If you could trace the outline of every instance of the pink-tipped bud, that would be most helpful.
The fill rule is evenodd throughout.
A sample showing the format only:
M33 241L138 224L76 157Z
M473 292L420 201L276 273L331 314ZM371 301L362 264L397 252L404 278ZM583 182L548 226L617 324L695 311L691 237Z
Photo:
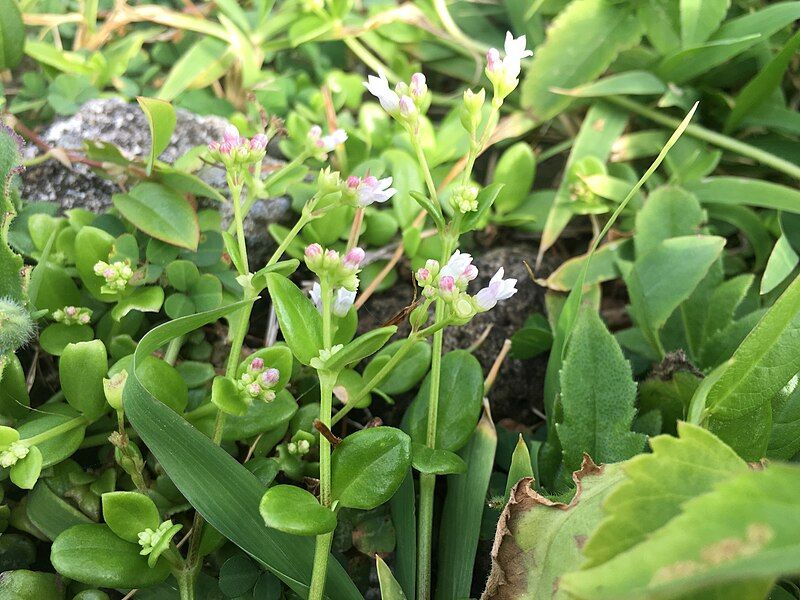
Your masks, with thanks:
M310 139L315 140L319 140L322 135L322 128L318 125L313 125L309 130L308 135Z
M320 257L323 253L323 249L321 245L317 243L312 243L306 247L304 253L307 258L315 258Z
M266 147L268 142L268 138L263 134L257 134L249 141L250 149L256 151L264 150Z
M208 149L213 152L219 150L220 146L219 142L213 141L208 144Z
M349 268L354 269L358 268L365 257L365 251L358 247L356 247L347 252L344 258L344 265Z
M255 397L261 394L261 386L257 383L251 383L248 387L248 392L251 396Z
M359 177L351 175L352 176L349 176L347 180L347 184L348 188L352 189L356 189L360 185L361 181Z
M223 141L233 146L239 144L240 134L237 128L233 125L227 125L223 133Z
M418 72L413 74L410 81L410 90L411 94L415 97L419 97L423 95L427 92L426 79L424 74Z
M399 103L399 107L401 115L408 117L414 115L416 110L416 107L412 99L408 96L405 95L400 98Z
M455 279L451 276L442 276L439 281L439 286L440 290L447 293L455 291Z
M486 57L487 59L487 70L490 72L495 72L499 70L502 65L502 61L498 50L492 47L487 53Z
M250 370L255 371L259 371L263 369L264 367L264 362L262 358L258 357L256 357L251 361L250 366Z
M332 250L327 250L325 253L326 258L327 258L332 261L338 261L339 259L339 254L337 251L330 249Z
M227 141L225 141L220 144L218 149L221 154L228 155L233 151L234 144Z
M69 306L64 309L65 314L70 317L74 317L78 313L78 309L73 306Z
M115 270L111 268L108 268L103 271L103 277L107 278L107 279L112 277L116 274Z
M265 386L269 386L273 385L279 381L280 375L278 369L270 368L265 371L261 376L261 381Z
M462 275L467 281L471 281L475 279L478 275L478 270L476 266L470 263L465 269Z
M427 284L430 280L431 274L429 270L423 267L424 268L419 268L416 275L419 282L423 284Z

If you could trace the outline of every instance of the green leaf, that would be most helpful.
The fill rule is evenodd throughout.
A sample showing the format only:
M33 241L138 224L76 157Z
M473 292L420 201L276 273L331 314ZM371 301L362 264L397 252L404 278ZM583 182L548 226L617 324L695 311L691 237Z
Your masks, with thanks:
M772 399L772 425L767 452L767 456L771 459L791 460L800 450L800 389L797 385L797 377L795 377Z
M94 332L91 326L78 324L68 325L64 323L51 323L42 330L39 335L39 344L44 351L55 356L60 356L68 345L87 342L94 338Z
M90 342L82 342L75 344L71 344L65 348L58 366L58 376L61 383L61 388L68 403L76 410L80 411L89 419L94 420L105 412L107 407L105 394L103 390L103 379L108 371L108 363L105 344L98 339Z
M529 144L521 142L510 146L502 155L496 165L492 181L502 185L494 202L495 209L499 213L504 214L515 209L526 199L532 188L536 172L536 157Z
M262 571L258 567L248 556L242 553L237 553L223 563L220 569L219 576L219 588L227 598L236 598L244 595L252 591Z
M75 525L91 523L90 519L83 513L57 495L44 480L40 480L28 495L26 511L28 518L33 525L46 536L52 540L69 528Z
M443 508L439 542L439 558L436 591L436 599L455 600L469 597L476 554L489 484L497 445L497 434L488 409L486 409L466 446L459 452L468 469L462 474L447 475L447 494Z
M800 190L762 180L739 177L710 177L697 182L687 182L685 186L687 190L695 194L701 203L715 203L721 205L741 205L780 210L795 213L800 213Z
M800 32L796 32L766 66L760 69L754 78L743 87L736 98L735 104L725 123L724 132L729 133L737 129L744 119L756 109L764 104L774 93L781 83L787 68L790 62L800 46Z
M242 416L248 411L248 405L233 380L225 376L218 376L213 379L211 398L211 402L220 410L228 414Z
M148 528L155 531L161 522L159 512L154 502L147 496L139 492L118 491L102 494L102 506L103 518L111 530L120 538L132 543L138 543L138 534Z
M688 298L720 255L725 244L725 239L717 236L686 236L667 239L661 242L645 255L637 258L629 272L624 275L631 302L630 313L653 347L663 354L658 333L669 317L682 302Z
M781 235L775 244L769 257L760 285L760 294L767 294L780 285L793 271L800 261L800 257L795 251L786 235Z
M146 557L139 554L141 546L126 541L118 537L108 526L100 524L75 525L60 534L53 542L50 559L56 570L63 576L91 586L118 588L140 588L155 585L165 580L170 572L168 563L164 560L157 562L154 567L150 568Z
M623 461L642 451L645 437L630 430L635 414L636 386L633 380L630 366L613 336L609 333L599 316L592 308L586 307L580 313L568 346L561 374L561 391L563 418L557 425L558 436L561 441L565 473L580 469L584 453L603 463Z
M269 273L266 277L267 285L284 338L295 356L300 362L306 365L310 365L311 360L317 357L320 350L323 346L322 339L322 320L319 313L310 300L291 281L280 275Z
M174 107L167 101L158 99L139 96L137 100L147 118L151 137L151 146L147 163L147 176L151 174L155 160L168 146L176 124L176 115Z
M507 503L512 489L519 481L526 477L533 478L534 476L530 453L528 446L523 438L522 434L520 434L512 455L511 464L509 469L504 497L504 502Z
M764 456L771 427L771 400L800 369L800 278L796 278L761 319L725 365L719 378L708 392L705 404L705 418L709 428L747 460L758 460Z
M163 288L155 286L137 287L131 294L121 298L111 311L112 316L115 321L119 321L131 311L136 310L142 312L159 312L164 301L164 292Z
M583 98L601 97L613 95L655 95L662 94L668 90L663 81L648 71L635 71L635 70L609 76L581 86L570 89L553 88L554 92L569 96Z
M800 526L796 518L800 488L800 467L774 464L762 471L748 471L721 483L708 492L685 502L681 508L681 513L637 545L596 567L565 575L561 581L562 588L577 598L593 600L639 598L675 598L694 593L696 597L729 597L758 598L765 597L776 577L800 571L800 558L797 541L800 537ZM727 594L716 594L720 589L727 590Z
M699 45L706 41L716 30L724 19L730 5L730 0L680 0L681 37L683 47L687 48Z
M23 265L23 259L10 248L8 240L9 227L16 213L14 202L17 174L21 168L22 159L21 155L22 141L10 128L0 125L0 187L0 234L0 297L7 297L19 302L25 299L23 291L21 272ZM2 50L3 36L2 31L6 21L0 24L0 53ZM13 0L2 0L7 3L11 2L14 7L8 11L12 14L17 10Z
M0 395L0 414L17 419L25 417L29 413L30 399L27 387L26 376L18 357L14 353L0 357Z
M435 447L451 451L457 451L467 442L479 419L483 395L483 375L481 365L473 355L466 351L456 350L445 354L442 358ZM424 381L417 395L403 417L403 429L408 432L414 442L426 444L428 411L431 382L430 373Z
M207 36L202 38L184 52L173 66L160 88L158 95L161 100L170 101L177 97L185 90L191 88L201 88L211 84L224 74L235 60L235 55L230 46L223 41L214 37Z
M185 198L158 184L143 182L131 188L127 194L115 194L112 198L114 205L125 218L145 233L155 238L173 245L192 250L197 250L200 232L196 212Z
M631 240L621 239L604 244L598 248L591 258L588 270L583 278L584 287L616 279L621 275L618 266L618 260L629 248ZM570 291L581 276L586 265L588 254L583 254L569 259L560 264L546 279L536 279L537 283L555 291L565 292Z
M377 574L381 593L382 600L408 600L400 585L395 579L390 569L382 559L379 554L375 554Z
M13 69L19 64L23 56L25 37L25 31L21 13L15 0L0 0L0 14L4 15L0 23L0 70Z
M398 429L390 427L372 427L349 435L337 445L332 454L331 495L344 507L370 510L388 501L403 481L411 463L411 441L407 434Z
M387 326L370 331L360 336L346 345L332 356L325 364L326 369L336 372L350 365L352 365L370 356L379 350L397 330L397 326Z
M179 291L186 292L197 283L200 277L199 271L196 265L190 261L186 260L176 260L166 265L165 272L170 285Z
M623 464L626 479L610 493L604 506L605 517L584 548L586 559L585 568L596 566L639 544L681 512L684 502L713 490L718 483L748 471L747 464L719 439L704 429L687 423L678 423L678 437L663 435L649 439L653 453L638 456Z
M275 399L271 402L253 402L242 416L231 415L226 419L223 434L223 440L239 440L257 435L265 431L278 430L286 425L296 413L298 409L297 403L290 393L285 389L278 392Z
M636 256L641 257L657 247L662 242L673 237L686 236L698 233L704 218L702 209L697 199L691 194L681 188L669 186L663 186L656 189L648 198L643 207L636 215L636 234L634 238Z
M26 419L16 426L21 438L27 439L62 426L66 429L44 441L37 442L36 446L41 452L43 460L42 468L47 468L71 456L78 448L83 440L86 426L86 419L70 406L62 403L47 403L46 412L31 411ZM72 422L73 427L66 427L68 422Z
M456 454L446 450L438 449L434 449L422 444L412 443L412 456L411 463L414 468L421 473L438 475L457 474L464 473L467 468L466 463Z
M50 573L44 573L18 569L5 571L0 579L0 597L8 598L12 600L63 600L63 583L57 575ZM79 600L85 600L82 596Z
M552 88L570 89L592 81L607 69L621 51L634 45L640 40L641 28L634 10L628 4L614 3L603 0L576 0L562 10L549 28L545 42L538 47L522 85L522 106L532 112L538 122L551 119L569 106L571 99L553 92ZM591 40L591 43L575 43L577 40ZM602 30L603 36L595 35Z
M491 207L494 203L503 186L502 183L495 182L480 191L476 199L478 206L477 210L465 214L460 227L461 233L465 233L480 227L484 219L488 214Z
M102 276L94 274L94 265L99 261L108 261L114 246L115 239L103 230L88 226L80 227L75 239L75 245L76 255L75 260L78 273L84 285L96 299L107 301L114 301L118 295L101 292L101 287L106 283Z
M10 468L10 478L13 483L19 487L25 489L32 489L36 483L41 473L43 459L40 450L35 446L31 446L26 456Z
M387 394L392 395L403 393L409 391L419 383L427 372L431 361L431 345L425 341L415 341L412 347L391 372L379 385L380 390ZM405 342L401 339L381 349L369 363L363 371L364 382L371 380L400 348Z
M226 452L153 397L137 378L129 376L124 393L126 413L135 429L180 491L214 528L260 562L300 595L306 595L311 577L314 542L286 534L266 527L258 509L265 490L256 477ZM150 331L142 338L134 356L137 361L174 338L242 308L247 303L241 302L169 322ZM360 600L361 596L337 560L328 560L327 588L330 597L345 600Z
M305 536L315 536L331 532L335 529L337 520L334 512L320 504L316 497L306 490L293 485L275 485L266 491L260 503L259 511L267 526L289 534Z
M531 600L545 598L568 599L560 583L566 573L576 570L585 561L580 548L602 518L601 508L608 495L623 478L623 473L619 465L596 466L588 458L580 471L572 475L577 490L569 503L553 501L534 490L530 479L524 479L512 490L511 499L501 514L495 538L492 569L486 587L485 596L490 597L503 593L506 597Z

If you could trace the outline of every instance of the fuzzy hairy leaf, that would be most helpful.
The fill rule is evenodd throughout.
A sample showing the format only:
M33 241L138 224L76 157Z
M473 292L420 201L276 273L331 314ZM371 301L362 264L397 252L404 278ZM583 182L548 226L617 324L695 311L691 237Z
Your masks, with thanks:
M22 278L20 272L23 266L23 258L11 250L8 241L8 235L10 224L16 212L13 201L12 192L15 184L14 180L21 167L21 139L9 128L4 125L0 124L0 298L5 297L18 301L23 300Z

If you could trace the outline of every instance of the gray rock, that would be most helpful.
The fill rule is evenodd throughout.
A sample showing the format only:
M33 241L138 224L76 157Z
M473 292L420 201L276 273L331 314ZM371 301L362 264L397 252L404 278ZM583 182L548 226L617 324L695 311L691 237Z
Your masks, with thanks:
M480 274L470 287L473 292L486 285L493 274L502 266L505 270L505 277L516 278L518 291L512 298L500 303L492 310L477 316L465 326L447 328L444 338L445 351L459 348L464 349L476 343L491 324L491 331L474 353L487 373L501 349L505 340L511 337L532 313L544 311L544 289L532 282L523 261L534 264L537 250L533 244L518 244L494 248L475 258ZM538 420L533 413L533 407L541 409L546 357L539 357L528 360L519 360L508 356L502 366L489 396L495 422L507 417L521 423L530 424ZM381 325L412 302L413 288L400 282L411 280L407 272L390 291L373 296L360 311L359 329L365 331ZM398 335L408 335L407 322Z
M50 146L81 151L84 140L100 141L116 145L130 158L145 156L150 147L150 135L146 118L138 105L113 98L90 100L73 116L53 122L39 136ZM22 175L21 192L25 199L58 202L63 210L79 207L98 213L111 206L111 196L119 190L115 183L98 175L87 165L76 162L71 170L54 159L28 168ZM176 112L177 124L170 143L160 158L170 164L191 149L221 137L227 121L217 116L199 116L179 108ZM291 221L290 201L286 198L278 198L273 200L256 202L245 223L245 230L251 252L251 262L256 266L262 264L275 246L266 229L270 223ZM225 188L224 170L209 166L199 173L205 181L221 189ZM229 222L232 215L232 207L226 203L222 208L224 221ZM26 149L27 158L32 158L41 152L30 143ZM203 198L200 206L210 206ZM267 161L278 162L268 157Z

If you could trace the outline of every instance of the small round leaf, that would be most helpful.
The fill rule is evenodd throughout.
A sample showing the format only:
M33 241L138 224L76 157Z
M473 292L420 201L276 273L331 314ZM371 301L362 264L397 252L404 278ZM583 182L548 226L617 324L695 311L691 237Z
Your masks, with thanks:
M301 488L289 485L277 485L267 490L262 499L260 505L260 512L266 526L288 533L296 535L319 535L333 531L336 526L336 515L329 509L321 505L315 496Z
M138 543L138 534L148 528L154 530L159 526L160 516L157 507L150 498L138 492L119 491L102 494L102 505L103 517L106 523L117 536L129 542Z

